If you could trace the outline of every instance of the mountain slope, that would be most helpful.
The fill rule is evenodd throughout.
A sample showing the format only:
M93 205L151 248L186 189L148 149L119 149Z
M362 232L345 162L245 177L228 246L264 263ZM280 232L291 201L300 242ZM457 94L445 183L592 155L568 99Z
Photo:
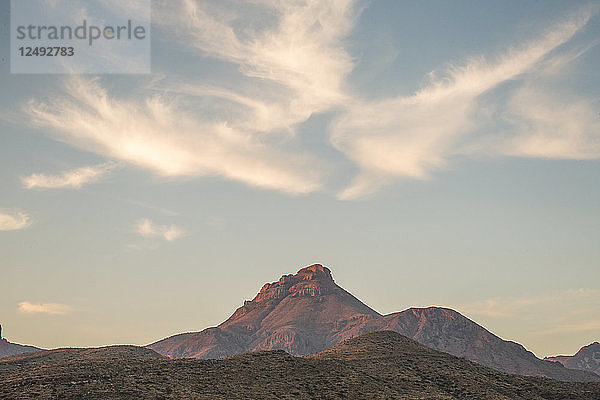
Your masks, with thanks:
M574 356L564 356L546 357L544 360L559 362L567 368L592 372L600 376L600 343L595 342L587 346L582 347Z
M41 349L32 346L28 346L17 344L12 343L2 337L2 328L0 325L0 358L12 356L20 354L40 351Z
M120 346L97 349L64 349L0 359L0 394L12 399L47 398L76 399L137 399L141 398L206 399L294 399L329 398L366 399L384 398L453 400L458 399L544 399L585 400L600 398L600 384L561 382L545 378L525 377L505 374L424 346L396 333L388 331L369 334L346 341L315 355L300 358L291 356L279 350L250 353L218 360L172 359L161 357L149 350L130 346Z
M432 348L472 360L504 372L535 376L544 376L565 381L594 381L598 376L586 372L570 370L556 363L540 360L519 344L501 339L454 310L439 307L415 308L387 315L380 315L333 282L330 270L318 263L302 269L295 275L284 275L278 282L265 284L261 290L252 301L247 301L227 320L218 326L194 333L175 335L147 346L159 353L170 357L209 358L219 358L252 351L281 349L293 355L304 355L316 353L341 341L371 332L389 330L400 333Z
M8 342L6 339L0 339L0 358L12 356L20 354L40 351L41 349L31 346L27 346Z

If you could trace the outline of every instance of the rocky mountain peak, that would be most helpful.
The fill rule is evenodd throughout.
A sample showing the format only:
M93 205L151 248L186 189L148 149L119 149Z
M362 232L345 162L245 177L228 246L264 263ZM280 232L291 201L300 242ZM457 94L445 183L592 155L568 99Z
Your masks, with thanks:
M326 267L320 264L314 264L307 267L300 269L295 276L300 278L304 280L316 280L320 279L333 282L333 277L332 279L331 271Z
M266 283L251 302L261 302L273 299L280 299L290 295L295 297L310 296L317 296L327 294L331 292L335 285L330 270L326 267L320 264L314 264L301 269L294 275L290 274L284 275L276 282L270 283Z
M230 318L218 326L222 328L234 324L241 324L252 331L263 325L261 321L269 315L269 320L284 321L305 312L313 316L309 318L317 318L309 310L318 310L323 316L328 315L325 319L334 321L339 318L358 315L380 315L362 303L335 283L330 269L320 264L313 264L302 268L295 274L282 275L278 281L264 284L257 295L251 300L245 300L242 306L233 313Z

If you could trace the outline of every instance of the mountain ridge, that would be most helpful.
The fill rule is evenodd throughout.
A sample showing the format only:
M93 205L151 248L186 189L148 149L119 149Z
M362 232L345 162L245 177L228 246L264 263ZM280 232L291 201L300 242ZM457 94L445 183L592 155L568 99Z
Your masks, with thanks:
M600 342L594 342L586 346L581 347L576 354L569 356L562 355L550 357L545 357L544 360L552 361L560 363L567 368L592 372L600 376Z
M277 282L266 283L252 300L246 300L224 323L200 331L174 335L146 346L163 355L173 358L220 358L253 351L281 349L295 356L314 354L338 343L368 333L386 330L395 331L429 347L471 360L504 372L536 376L543 376L566 381L595 380L598 376L580 371L570 370L557 363L541 360L518 343L503 340L454 310L441 307L413 308L395 313L382 315L369 307L334 282L330 269L320 264L314 264L299 270L296 274L283 275Z

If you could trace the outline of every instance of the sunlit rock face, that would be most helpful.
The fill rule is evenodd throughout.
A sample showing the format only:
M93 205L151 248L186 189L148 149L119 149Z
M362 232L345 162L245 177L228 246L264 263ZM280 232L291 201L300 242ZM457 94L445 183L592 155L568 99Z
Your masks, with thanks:
M319 264L315 264L302 269L295 275L283 275L277 282L265 284L255 298L250 302L246 302L245 305L255 302L260 302L271 299L281 299L287 296L302 297L318 296L331 294L336 286L329 269Z

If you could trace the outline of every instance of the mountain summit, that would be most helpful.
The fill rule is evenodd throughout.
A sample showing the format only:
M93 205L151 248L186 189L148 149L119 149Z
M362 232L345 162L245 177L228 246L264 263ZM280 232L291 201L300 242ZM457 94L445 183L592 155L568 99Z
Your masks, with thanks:
M368 308L361 303L335 284L329 269L319 264L315 264L299 270L295 275L284 275L276 282L265 284L253 300L245 302L226 322L232 322L242 318L253 310L272 303L283 301L286 297L293 298L305 298L325 296L338 296L341 303L356 303L351 305L358 308L365 307L364 312ZM376 313L369 309L368 313Z
M570 370L557 363L540 360L518 343L503 340L454 310L439 307L415 308L382 316L335 283L330 270L321 264L314 264L299 270L296 274L284 275L276 282L266 283L252 300L247 300L225 321L216 327L208 328L200 332L179 334L159 341L148 346L152 350L172 358L219 358L261 350L283 350L293 355L307 355L316 353L338 343L367 333L386 330L395 331L429 347L471 360L504 372L536 376L544 376L567 381L587 381L600 380L596 375L587 372Z

